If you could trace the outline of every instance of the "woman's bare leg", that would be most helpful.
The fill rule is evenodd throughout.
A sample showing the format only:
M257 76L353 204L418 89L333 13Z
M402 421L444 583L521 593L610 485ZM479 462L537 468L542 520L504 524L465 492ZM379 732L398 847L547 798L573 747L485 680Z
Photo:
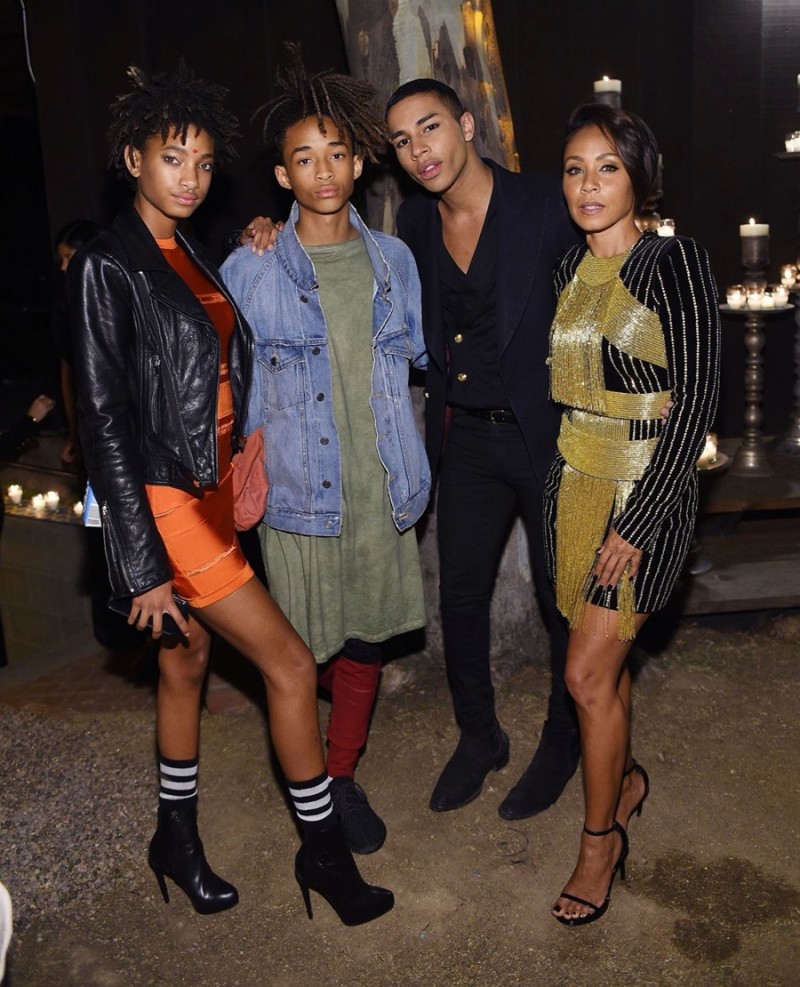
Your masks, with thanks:
M161 756L178 761L197 759L199 748L200 705L203 684L208 665L211 639L207 631L191 614L188 619L191 631L188 640L163 639L159 652L159 676L156 707L156 725L158 749Z
M316 777L324 772L324 761L317 707L317 668L310 651L259 581L254 578L226 598L196 611L201 620L251 661L261 672L266 686L270 731L274 749L286 777L297 782Z
M576 703L580 728L586 810L585 827L595 832L610 829L614 820L629 748L630 706L630 679L624 664L632 643L617 640L617 613L589 605L580 629L570 632L565 678L567 686ZM620 836L613 833L601 839L582 833L578 863L564 890L599 905L604 901L613 869L621 851ZM552 912L560 917L577 918L592 912L591 908L561 897ZM646 621L646 615L636 615L637 632Z

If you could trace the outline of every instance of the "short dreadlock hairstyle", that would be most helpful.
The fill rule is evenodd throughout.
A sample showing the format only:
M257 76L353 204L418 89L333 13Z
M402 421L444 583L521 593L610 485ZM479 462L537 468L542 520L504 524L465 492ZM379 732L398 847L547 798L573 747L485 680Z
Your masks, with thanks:
M109 148L109 165L126 174L124 151L128 144L141 152L149 138L158 135L165 142L171 131L177 132L184 143L190 126L206 131L214 141L216 154L222 161L237 156L232 142L239 134L237 118L225 108L224 102L228 89L202 80L181 60L174 72L149 76L138 66L130 66L126 72L132 84L131 90L118 96L111 105L112 122L107 133Z
M326 135L324 117L330 118L339 130L350 138L355 152L375 162L386 148L387 136L384 122L372 107L376 92L369 82L329 70L308 77L302 59L300 45L286 42L286 47L293 57L292 65L276 73L276 85L280 93L258 109L253 117L264 114L263 137L268 150L272 152L276 163L282 163L286 131L295 124L310 117L316 117L321 134Z

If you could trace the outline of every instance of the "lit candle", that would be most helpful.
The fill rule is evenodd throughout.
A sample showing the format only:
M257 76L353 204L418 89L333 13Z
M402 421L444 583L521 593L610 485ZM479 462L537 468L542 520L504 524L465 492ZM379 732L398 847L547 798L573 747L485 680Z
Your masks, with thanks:
M781 267L780 273L782 286L788 289L792 288L794 286L797 272L795 265L788 264Z
M737 309L743 308L747 300L746 291L742 285L731 285L726 292L726 297L727 303L730 308Z
M760 310L762 307L762 299L764 293L762 289L753 289L747 291L747 307L753 310Z
M40 494L35 494L31 499L31 505L34 510L39 511L43 510L45 507L45 499L44 495Z
M781 284L775 284L771 286L771 291L775 306L778 307L782 307L788 303L788 288Z
M621 104L621 94L622 84L620 79L611 79L606 75L600 80L593 82L594 103L603 103L612 107L620 108Z
M54 511L58 508L60 498L58 492L51 490L44 495L44 501L46 506L49 510Z
M771 291L764 291L761 297L761 305L762 309L771 309L775 307L775 302L774 297Z
M7 494L12 504L19 505L21 502L23 493L21 485L13 484L8 487Z
M800 131L788 133L785 139L785 150L790 153L800 152Z
M764 223L757 223L754 218L750 218L747 224L740 225L740 235L742 238L751 237L764 237L769 235L769 225Z
M73 506L73 512L76 516L81 517L83 513L84 506L82 501L77 501Z
M674 219L665 218L660 220L656 230L658 235L664 237L670 237L675 235L675 223Z
M765 223L757 223L752 217L747 224L739 225L742 250L742 263L744 267L752 269L763 269L769 264L768 240L769 236L769 225Z
M707 468L712 465L717 461L717 434L709 432L707 435L705 446L696 464L697 468L702 469Z

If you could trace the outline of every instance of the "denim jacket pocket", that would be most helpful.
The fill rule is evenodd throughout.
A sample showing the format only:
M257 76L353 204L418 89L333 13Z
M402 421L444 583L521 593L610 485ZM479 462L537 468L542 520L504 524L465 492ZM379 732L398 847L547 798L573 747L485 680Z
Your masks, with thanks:
M271 345L258 348L257 360L260 367L264 393L264 409L284 410L303 404L305 400L304 377L304 356L303 347L296 345Z
M401 327L387 336L380 337L376 343L388 393L395 397L409 397L408 380L410 368L413 357L413 349L410 335L407 327Z

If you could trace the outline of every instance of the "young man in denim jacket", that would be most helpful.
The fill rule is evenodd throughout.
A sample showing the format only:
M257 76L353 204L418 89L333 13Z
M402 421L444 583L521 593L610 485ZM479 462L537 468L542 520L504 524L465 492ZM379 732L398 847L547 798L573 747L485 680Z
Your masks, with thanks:
M374 92L366 83L328 72L308 79L298 58L293 71L279 81L282 93L265 108L264 138L277 154L276 180L296 196L290 217L273 250L261 255L243 247L222 265L224 279L252 327L256 344L256 366L249 405L248 434L263 426L266 468L271 486L260 534L270 590L321 665L320 683L331 692L327 765L333 798L351 850L372 853L382 845L387 831L353 776L361 748L365 745L379 678L383 641L425 624L422 584L414 525L424 511L430 492L430 473L424 446L416 427L408 383L409 367L426 365L420 310L420 286L412 254L398 239L367 229L349 202L364 159L384 146L382 122L369 106ZM326 107L325 114L308 113L313 106Z

